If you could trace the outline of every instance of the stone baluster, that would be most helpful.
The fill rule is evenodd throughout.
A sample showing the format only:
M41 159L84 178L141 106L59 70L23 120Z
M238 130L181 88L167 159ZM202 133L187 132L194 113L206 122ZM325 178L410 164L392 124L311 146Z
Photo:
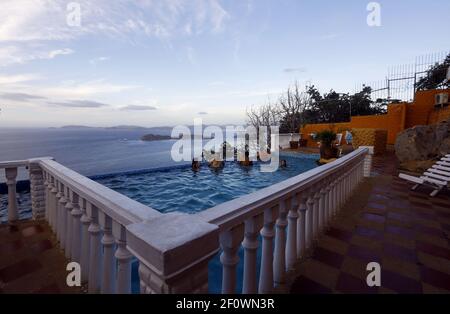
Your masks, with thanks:
M83 282L87 281L89 277L89 273L90 239L90 234L88 230L91 222L91 218L89 216L87 212L87 206L90 205L85 199L82 199L81 203L80 201L82 215L80 219L81 225L81 256L80 260L82 269L83 269L82 274L82 278Z
M50 173L46 172L47 184L47 194L46 205L48 212L48 216L46 217L51 228L54 230L53 221L54 214L53 211L53 205L54 201L52 193L53 187L53 183L52 181L53 179Z
M71 252L72 260L79 262L81 261L81 220L82 212L80 208L79 200L79 196L75 192L71 191L70 197L73 208L71 212L72 220L72 239Z
M49 209L49 185L50 185L48 172L45 172L44 170L43 175L44 195L45 213L45 219L48 223L50 214Z
M309 193L308 198L306 202L307 211L306 212L306 247L309 248L312 246L313 234L314 224L313 226L314 206L314 194L311 189Z
M290 199L285 199L280 202L279 209L278 219L276 221L275 247L274 256L274 263L273 267L274 275L274 281L275 285L281 285L285 283L286 265L286 230L288 223L287 218L288 210L290 206Z
M297 195L298 205L298 209L299 217L297 227L297 258L299 259L304 257L306 252L307 228L307 209L308 191L306 190L301 192L301 193Z
M325 223L327 227L330 223L331 217L331 212L333 208L333 192L332 194L333 188L333 184L334 180L332 180L328 182L326 189L327 194L325 210Z
M259 215L248 219L245 222L245 229L244 240L242 243L244 250L244 264L243 279L243 283L242 294L252 294L257 293L257 249L259 245L258 238L259 232L262 226L263 219L263 215Z
M264 225L260 233L262 237L262 252L260 273L259 288L259 293L270 293L273 289L273 249L274 247L273 242L275 234L274 227L275 222L278 212L279 206L277 205L270 208L266 208L264 211Z
M117 281L116 285L117 293L122 294L127 294L131 293L131 263L132 255L127 247L126 229L123 225L116 224L118 230L118 234L116 242L117 248L115 253L115 257L117 260Z
M32 216L34 220L43 219L45 216L45 191L43 179L43 172L37 160L30 160L29 165L30 187L31 202Z
M58 202L57 193L58 193L57 184L56 178L52 176L51 178L51 182L50 199L49 203L51 210L50 210L52 214L51 217L51 225L56 235L58 236L57 230L58 214L57 210L58 206Z
M8 189L8 222L13 222L17 221L19 217L18 212L18 208L16 192L16 188L17 168L15 167L13 168L5 168L5 172L6 182Z
M287 201L288 211L289 209L288 216L288 232L286 252L286 269L288 270L292 269L297 259L297 221L299 216L298 212L298 208L296 196Z
M98 213L99 211L97 207L91 204L91 222L88 229L89 233L90 243L90 253L89 272L88 289L89 293L95 293L99 292L100 286L101 255L100 239L101 229L99 223L99 218Z
M66 211L65 215L66 219L65 240L65 255L67 258L71 258L72 248L71 249L72 243L72 233L73 225L72 212L73 208L74 208L70 198L70 190L68 186L66 186L64 190L64 195L66 199L66 204L64 207L65 211Z
M325 181L321 187L320 191L319 216L319 233L323 230L326 223L326 212L327 208L326 207L328 203L327 195L327 182Z
M320 200L320 187L318 184L315 188L315 192L313 196L314 205L313 218L313 239L315 239L318 237L319 233L319 220Z
M60 217L58 224L59 224L58 231L59 229L59 237L60 245L61 249L65 249L66 240L67 226L66 221L67 211L65 208L67 201L65 197L64 187L63 183L59 182L59 202L58 213Z
M225 294L236 293L236 268L239 261L238 250L242 241L245 229L244 224L241 224L229 230L221 233L219 237L220 244L222 251L220 256L220 260L223 266L222 281L222 293ZM256 264L254 266L256 269Z
M115 264L114 249L115 239L112 233L112 219L104 213L103 215L104 219L103 226L103 236L101 240L103 247L103 263L102 274L101 289L101 293L106 294L110 294L114 292L115 278Z

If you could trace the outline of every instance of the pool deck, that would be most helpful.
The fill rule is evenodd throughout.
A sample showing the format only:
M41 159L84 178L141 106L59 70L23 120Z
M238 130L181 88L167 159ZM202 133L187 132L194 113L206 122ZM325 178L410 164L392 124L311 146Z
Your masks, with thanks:
M440 192L436 197L429 197L430 189L420 188L416 191L410 191L411 184L398 178L397 163L394 153L388 153L384 156L374 158L372 177L364 181L344 206L340 213L318 240L306 259L296 265L297 270L290 274L288 288L283 292L298 293L450 293L450 192ZM369 273L366 269L368 262L378 262L381 267L381 287L369 287L366 283L366 278Z
M338 215L308 253L307 257L296 265L296 269L288 274L288 282L286 286L278 288L276 292L287 293L450 293L450 195L448 191L442 192L433 198L429 197L429 189L421 188L417 191L410 191L410 184L398 178L396 157L391 152L383 156L374 158L372 177L363 182ZM66 277L68 273L65 268L68 262L63 253L58 247L56 239L46 222L29 220L10 225L0 225L0 293L86 293L86 287L71 288L66 285ZM368 287L366 283L366 264L374 261L381 264L381 287Z
M82 293L86 291L86 287L68 287L66 284L66 277L68 273L66 266L69 261L65 257L63 252L58 248L56 239L49 226L45 221L39 221L27 220L11 224L0 225L0 238L2 239L0 245L0 293L36 293L40 294L53 293Z

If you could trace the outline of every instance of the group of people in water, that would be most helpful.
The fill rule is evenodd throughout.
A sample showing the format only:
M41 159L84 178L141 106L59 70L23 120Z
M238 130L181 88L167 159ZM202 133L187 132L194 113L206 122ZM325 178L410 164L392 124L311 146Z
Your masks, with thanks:
M208 163L208 167L212 168L213 169L219 169L224 167L225 165L225 161L223 160L219 160L215 158L214 158L209 161L207 161ZM243 160L239 160L238 162L241 166L248 167L252 166L253 162L250 158L250 154L248 149L245 150L245 151ZM193 171L199 171L201 166L201 161L195 158L192 159L192 164L191 166ZM285 168L287 167L287 163L285 159L281 159L279 165L280 168ZM257 160L261 162L261 157L258 151L257 156ZM237 156L237 151L235 149L235 160ZM203 152L201 157L202 161L204 157Z

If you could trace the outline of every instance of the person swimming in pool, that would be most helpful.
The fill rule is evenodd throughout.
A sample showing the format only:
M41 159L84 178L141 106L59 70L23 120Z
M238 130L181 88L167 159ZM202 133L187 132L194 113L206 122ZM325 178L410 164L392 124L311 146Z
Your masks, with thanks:
M286 168L287 166L287 161L285 159L281 159L283 160L280 160L279 165L280 168Z
M209 167L211 168L218 169L224 167L224 161L214 159L210 162L209 163Z
M197 160L193 158L192 160L192 164L191 166L193 171L199 171L200 169L200 162Z

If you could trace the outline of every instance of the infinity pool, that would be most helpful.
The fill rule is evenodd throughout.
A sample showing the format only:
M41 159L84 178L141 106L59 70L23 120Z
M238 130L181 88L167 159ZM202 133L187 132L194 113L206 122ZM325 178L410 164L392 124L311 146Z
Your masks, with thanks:
M251 167L243 167L234 162L226 162L224 169L212 170L205 163L198 172L193 172L189 165L163 169L94 177L93 179L98 182L131 198L162 212L168 212L177 211L191 213L195 213L260 189L289 178L316 167L317 155L292 154L279 157L287 161L287 168L280 168L276 172L268 173L260 172L260 165L256 164Z

